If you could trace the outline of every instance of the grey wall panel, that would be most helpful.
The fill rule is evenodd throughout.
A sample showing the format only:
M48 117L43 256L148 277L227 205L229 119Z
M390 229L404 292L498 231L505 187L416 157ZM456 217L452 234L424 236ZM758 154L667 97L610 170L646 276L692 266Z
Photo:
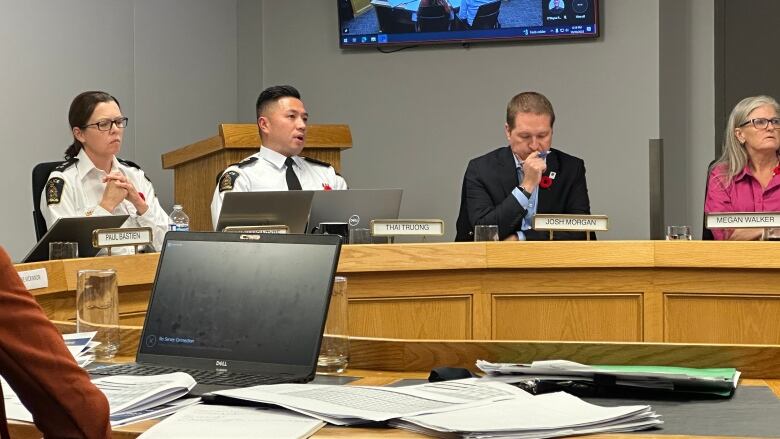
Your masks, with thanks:
M134 86L138 111L136 115L136 131L137 159L142 167L148 171L164 208L169 211L173 203L173 172L161 168L161 154L185 145L217 134L219 122L233 122L237 120L237 10L235 1L187 0L136 0L134 44L135 51Z

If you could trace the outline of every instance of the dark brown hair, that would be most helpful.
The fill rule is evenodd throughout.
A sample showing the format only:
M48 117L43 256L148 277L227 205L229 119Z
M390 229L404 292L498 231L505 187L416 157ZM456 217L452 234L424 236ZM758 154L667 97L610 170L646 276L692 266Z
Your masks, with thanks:
M74 98L70 106L68 118L71 130L76 127L83 129L92 115L97 105L100 103L113 101L119 106L118 100L110 94L100 91L87 91L80 94ZM84 146L74 135L73 143L65 150L65 158L68 159L76 156Z
M551 119L550 126L553 127L555 120L555 115L551 102L543 95L536 92L524 92L514 96L508 103L506 113L506 122L510 129L514 129L515 119L518 113L531 113L539 115L544 114L549 115Z

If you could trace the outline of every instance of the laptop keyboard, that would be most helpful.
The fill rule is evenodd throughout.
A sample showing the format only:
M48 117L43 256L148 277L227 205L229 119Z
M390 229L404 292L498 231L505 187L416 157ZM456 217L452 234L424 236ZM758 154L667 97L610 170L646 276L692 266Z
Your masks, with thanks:
M179 368L131 363L129 364L120 364L108 366L100 366L90 370L89 373L93 375L105 375L109 376L118 375L140 375L145 376L165 374L177 372L184 372L192 376L198 384L219 385L238 387L246 387L263 384L271 384L289 381L290 375L285 374L272 376L254 375L230 372L220 372L207 370Z

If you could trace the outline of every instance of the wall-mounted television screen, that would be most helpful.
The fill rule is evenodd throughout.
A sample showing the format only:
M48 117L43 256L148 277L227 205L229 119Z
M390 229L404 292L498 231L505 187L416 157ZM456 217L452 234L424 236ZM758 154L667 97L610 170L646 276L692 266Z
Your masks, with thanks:
M532 40L558 38L594 38L599 36L599 21L598 0L337 0L340 26L340 44L341 48L448 43L462 43L511 40Z

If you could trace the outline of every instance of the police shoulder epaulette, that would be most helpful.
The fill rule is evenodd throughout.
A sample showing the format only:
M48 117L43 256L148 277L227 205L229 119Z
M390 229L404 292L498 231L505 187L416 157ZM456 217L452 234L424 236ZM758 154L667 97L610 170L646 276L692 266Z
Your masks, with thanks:
M131 161L123 159L117 157L117 161L121 164L134 168L135 168L142 171L141 167L137 164ZM144 175L146 179L150 182L152 181L144 171Z
M332 165L329 163L315 159L308 157L303 157L306 161L319 165L327 167L331 167Z
M229 166L236 166L240 168L242 168L258 160L258 158L253 156L243 160L237 163L232 164Z
M79 159L75 157L69 157L69 158L61 163L55 167L52 171L55 171L62 172L71 166L78 162Z

